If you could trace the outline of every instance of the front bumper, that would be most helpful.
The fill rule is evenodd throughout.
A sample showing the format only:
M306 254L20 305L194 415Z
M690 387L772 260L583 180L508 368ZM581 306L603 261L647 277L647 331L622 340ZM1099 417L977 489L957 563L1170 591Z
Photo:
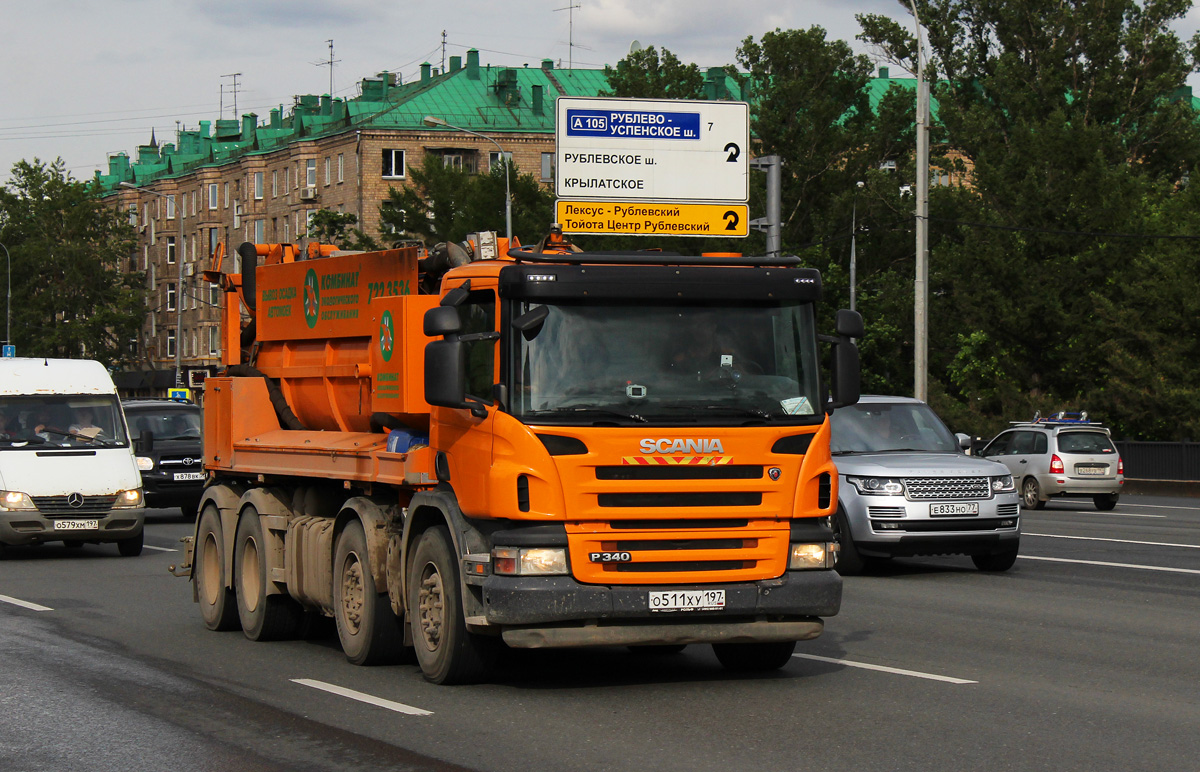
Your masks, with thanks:
M822 616L834 616L840 608L842 585L840 576L834 570L788 571L781 578L751 582L687 586L661 585L628 585L608 586L583 584L568 576L538 577L489 576L482 585L482 599L487 623L501 626L504 642L518 648L563 647L595 645L661 644L803 640L818 636L823 628ZM649 609L649 592L665 590L725 590L725 607L719 611L654 612Z
M902 496L868 496L856 494L848 482L842 489L842 506L849 523L855 546L862 554L875 557L905 557L925 555L980 554L999 551L1017 546L1020 534L1020 500L1016 492L997 494L989 499L965 499L960 501L932 500L912 501ZM932 516L930 505L941 503L977 503L979 514L966 516Z
M137 535L144 527L144 508L114 510L76 517L48 517L35 510L0 510L0 544L18 546L60 541L103 543L120 541ZM55 527L56 521L75 521L96 519L98 527L94 529L74 529L60 530Z

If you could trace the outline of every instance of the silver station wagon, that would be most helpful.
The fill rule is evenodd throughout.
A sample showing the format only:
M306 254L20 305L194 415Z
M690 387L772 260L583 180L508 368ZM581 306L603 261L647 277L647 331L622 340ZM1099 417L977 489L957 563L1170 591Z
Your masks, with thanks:
M838 569L843 574L855 574L874 562L892 557L949 554L969 554L977 568L988 571L1005 571L1014 564L1019 546L1020 504L1013 478L1005 465L964 454L963 449L969 442L967 435L953 435L925 402L905 397L863 396L856 405L837 409L832 414L832 451L839 473L839 507L835 520L840 542Z
M1028 509L1042 509L1046 501L1055 498L1090 498L1098 510L1109 511L1116 506L1124 481L1123 463L1107 429L1098 423L1088 421L1086 413L1076 414L1059 413L1050 418L1037 417L1029 423L1015 423L1012 428L997 435L979 455L1004 464L1019 484L1023 506Z

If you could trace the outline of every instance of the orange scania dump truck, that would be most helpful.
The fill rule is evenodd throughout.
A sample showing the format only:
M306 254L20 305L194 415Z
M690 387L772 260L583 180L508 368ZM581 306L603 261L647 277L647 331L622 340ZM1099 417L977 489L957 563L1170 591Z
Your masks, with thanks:
M710 643L722 664L733 669L773 669L787 663L797 641L816 637L841 605L831 519L837 500L837 475L829 451L829 409L857 401L859 315L839 310L834 337L816 333L821 277L792 258L688 257L661 252L597 253L578 251L554 231L535 247L520 247L483 233L461 246L441 245L423 260L415 248L341 254L326 246L241 245L242 273L208 272L224 289L225 373L206 382L204 455L209 478L181 575L190 575L205 624L213 630L241 628L253 641L299 636L312 616L333 616L344 654L357 665L397 661L411 648L426 678L440 684L485 679L500 647L665 646Z

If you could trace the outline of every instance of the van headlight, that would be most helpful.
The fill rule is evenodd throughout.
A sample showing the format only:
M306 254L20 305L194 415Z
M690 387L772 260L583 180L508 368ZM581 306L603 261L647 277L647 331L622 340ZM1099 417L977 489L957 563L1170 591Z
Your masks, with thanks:
M903 495L904 490L901 480L896 478L853 476L846 476L847 481L851 483L861 495L877 495L896 496Z
M24 510L35 510L36 508L29 496L23 492L15 491L0 491L0 509L13 510L13 511Z
M535 548L495 547L492 552L492 573L499 575L564 575L569 573L565 548Z
M1016 488L1014 478L1010 475L991 477L991 489L993 493L1015 492Z
M132 489L119 491L113 506L114 509L124 509L141 507L143 503L142 489Z

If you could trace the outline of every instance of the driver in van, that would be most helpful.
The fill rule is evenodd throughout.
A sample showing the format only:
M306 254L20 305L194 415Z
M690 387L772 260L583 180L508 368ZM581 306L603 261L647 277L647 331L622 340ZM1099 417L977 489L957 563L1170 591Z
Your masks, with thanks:
M81 407L76 410L76 421L68 427L69 434L87 436L85 437L94 438L103 432L102 428L94 424L93 419L93 410L89 407Z

